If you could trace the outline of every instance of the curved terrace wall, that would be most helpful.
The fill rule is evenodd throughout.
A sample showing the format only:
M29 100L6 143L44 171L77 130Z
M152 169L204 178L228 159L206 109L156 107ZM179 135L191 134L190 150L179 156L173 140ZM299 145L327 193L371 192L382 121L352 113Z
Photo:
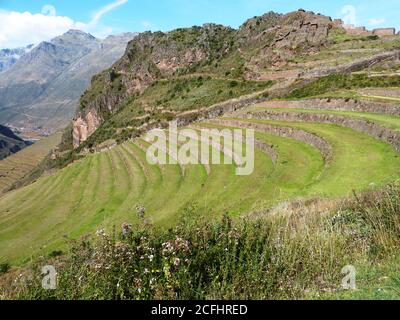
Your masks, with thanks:
M296 140L313 146L320 151L326 161L330 160L332 156L332 149L330 145L327 141L320 137L314 134L307 132L303 130L289 127L283 127L266 124L236 120L220 119L216 119L211 121L217 124L242 128L254 129L258 131L278 136L291 138Z
M303 113L295 112L290 112L259 111L247 113L247 116L251 118L260 119L291 121L314 122L333 124L335 124L350 128L356 131L368 134L393 146L398 153L400 153L400 133L388 128L385 128L378 124L373 122L354 118L328 114Z

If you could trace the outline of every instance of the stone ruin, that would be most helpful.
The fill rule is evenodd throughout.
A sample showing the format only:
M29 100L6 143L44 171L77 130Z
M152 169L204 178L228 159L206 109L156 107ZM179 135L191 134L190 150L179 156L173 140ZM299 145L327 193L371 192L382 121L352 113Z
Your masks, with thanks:
M355 36L367 36L376 35L380 37L385 36L392 36L396 35L396 29L394 28L378 28L371 31L367 29L367 28L363 26L357 27L351 24L346 24L342 23L342 27L346 30L347 34ZM400 35L400 32L398 32L397 35Z
M385 36L392 36L396 34L396 29L394 28L380 28L378 29L374 29L372 33L374 34L372 35Z
M367 28L363 26L359 27L355 27L354 25L345 25L344 23L343 28L346 30L347 34L357 36L368 36L373 35L373 32L366 29Z

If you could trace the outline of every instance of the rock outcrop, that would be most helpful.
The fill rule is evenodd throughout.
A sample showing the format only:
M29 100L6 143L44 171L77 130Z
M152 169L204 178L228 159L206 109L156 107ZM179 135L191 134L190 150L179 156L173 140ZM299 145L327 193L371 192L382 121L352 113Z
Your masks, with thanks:
M256 48L257 54L253 55L249 63L249 69L255 74L249 73L248 77L257 77L257 70L268 67L281 67L288 61L295 56L315 53L328 44L328 35L331 29L338 28L342 28L329 17L299 10L285 15L278 15L273 13L269 13L261 17L257 17L249 20L239 28L238 34L242 48Z
M87 113L80 116L73 121L73 145L76 149L82 142L87 140L88 137L94 133L102 121L101 117L97 113L96 109L92 109Z

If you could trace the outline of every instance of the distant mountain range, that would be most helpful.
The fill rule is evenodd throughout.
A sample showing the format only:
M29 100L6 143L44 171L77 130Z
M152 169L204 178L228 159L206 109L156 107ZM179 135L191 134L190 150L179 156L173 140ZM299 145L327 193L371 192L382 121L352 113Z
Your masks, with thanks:
M110 36L103 40L81 31L71 30L66 33L47 42L43 42L33 48L10 50L2 50L2 56L9 58L2 58L6 70L0 73L0 123L19 130L23 133L32 132L38 132L42 134L48 134L67 125L75 113L77 101L81 95L89 85L92 76L109 67L123 55L128 42L137 35L133 33Z
M7 70L17 62L23 55L31 50L34 46L35 45L31 45L24 47L20 48L8 49L1 49L0 52L0 72L3 72Z
M0 160L1 160L12 154L17 152L21 150L27 146L32 143L25 141L16 135L14 133L11 129L5 126L0 125Z

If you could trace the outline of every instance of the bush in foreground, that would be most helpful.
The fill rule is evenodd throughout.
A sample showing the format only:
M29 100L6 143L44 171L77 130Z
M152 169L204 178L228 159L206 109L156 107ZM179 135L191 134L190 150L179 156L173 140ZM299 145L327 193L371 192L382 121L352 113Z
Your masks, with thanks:
M40 267L46 262L41 262L28 272L29 276L20 276L4 289L0 296L24 299L281 299L304 298L311 292L337 292L341 290L342 268L347 265L363 263L363 261L377 262L394 257L400 246L400 184L395 183L379 191L368 192L343 202L334 211L326 203L332 200L321 200L310 205L295 205L289 210L257 214L258 218L233 220L226 216L220 222L206 222L196 215L196 208L187 209L179 226L171 230L157 230L144 224L132 230L127 224L124 229L124 235L115 233L108 235L102 230L97 231L97 240L81 240L72 244L70 254L54 262L58 272L58 288L54 291L41 289Z

